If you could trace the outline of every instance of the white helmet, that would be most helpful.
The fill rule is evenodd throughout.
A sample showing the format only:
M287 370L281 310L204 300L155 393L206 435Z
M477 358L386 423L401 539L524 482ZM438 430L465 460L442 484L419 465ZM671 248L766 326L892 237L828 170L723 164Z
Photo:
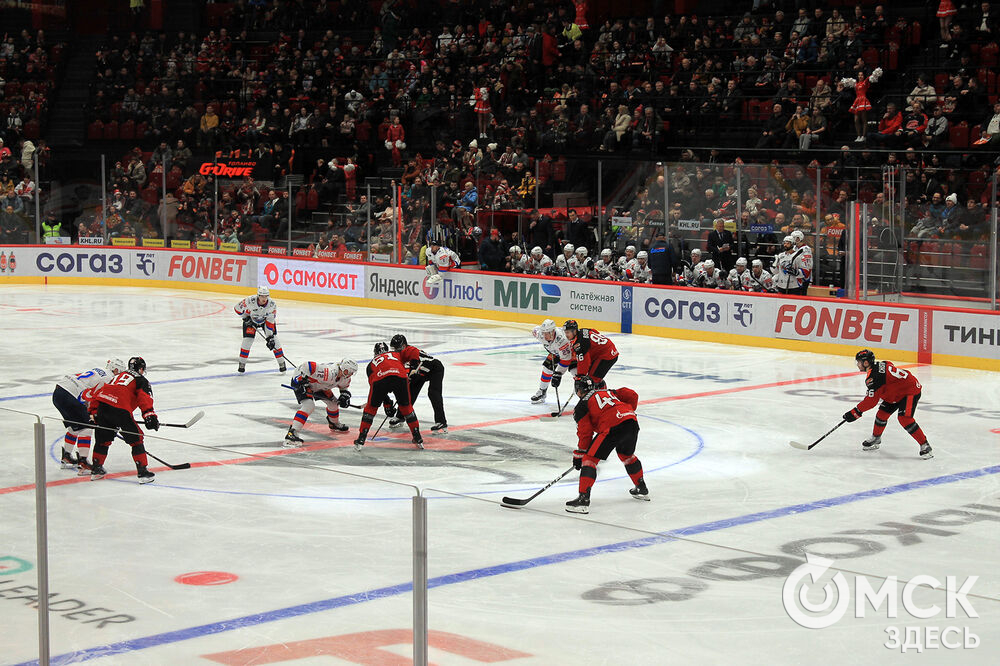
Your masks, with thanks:
M543 251L541 247L537 246L534 246L531 251L531 255L537 257L542 255Z
M259 297L260 296L269 297L269 288L266 286L259 286L257 292L257 296Z
M645 251L639 251L637 255L637 259L642 260L647 260L648 258L648 253Z
M576 254L582 257L586 257L588 252L587 248L582 246L576 249Z
M695 248L691 250L691 255L694 256L696 255L700 257L702 253L702 252L699 248Z
M512 245L509 251L511 255L519 255L523 252L522 251L521 247L517 245Z
M555 332L556 328L555 322L550 319L545 319L541 324L539 328L543 334L551 332Z
M350 359L342 359L338 364L340 371L348 376L352 376L357 373L358 369L358 364L354 360Z
M634 245L628 245L626 248L626 252L630 252L635 253L636 251L636 249Z
M782 242L785 243L790 243L794 244L795 241L794 238L790 235L786 236L785 236Z
M715 269L715 264L713 260L709 259L705 260L703 266L706 271L711 272Z
M125 371L127 368L127 364L119 358L112 358L107 361L106 365L106 369L113 374L118 374Z
M612 255L612 251L609 249L603 249L600 254L601 257L609 257Z
M801 230L795 229L797 230L792 231L790 235L794 243L798 243L804 240L804 235Z
M568 252L572 254L575 250L575 246L569 243L566 243L563 247L563 253Z
M739 257L736 262L736 266L743 266L743 267L747 266L747 259L743 257Z
M751 263L751 267L756 267L763 268L763 264L761 260L759 259L754 259Z

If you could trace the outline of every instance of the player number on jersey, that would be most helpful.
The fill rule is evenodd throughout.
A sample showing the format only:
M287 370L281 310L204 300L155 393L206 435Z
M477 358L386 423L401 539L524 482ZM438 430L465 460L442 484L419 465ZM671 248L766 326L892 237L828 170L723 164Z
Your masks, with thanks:
M111 383L113 385L126 386L135 381L135 377L129 373L121 373L114 378Z
M608 341L608 339L602 335L594 333L590 333L590 339L592 343L600 345L606 344Z
M599 408L603 409L607 407L615 405L618 401L615 397L610 394L606 394L596 393L595 397Z

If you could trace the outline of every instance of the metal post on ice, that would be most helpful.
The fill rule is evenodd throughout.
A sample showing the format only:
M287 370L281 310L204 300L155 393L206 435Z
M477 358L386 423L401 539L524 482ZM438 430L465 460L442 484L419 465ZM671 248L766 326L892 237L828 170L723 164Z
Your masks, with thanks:
M427 666L428 662L428 553L427 498L419 494L412 497L413 564L413 666Z
M213 235L216 242L218 238L218 177L218 152L213 157L213 165L216 167L213 171L214 198L213 219Z
M36 539L38 626L39 656L38 663L42 666L47 666L50 662L48 557L47 534L46 457L45 428L39 417L34 426L35 505L36 509Z
M365 240L368 256L368 260L371 261L372 259L370 226L371 222L371 208L373 201L371 194L371 187L370 183L366 183L366 189L367 205L365 225Z

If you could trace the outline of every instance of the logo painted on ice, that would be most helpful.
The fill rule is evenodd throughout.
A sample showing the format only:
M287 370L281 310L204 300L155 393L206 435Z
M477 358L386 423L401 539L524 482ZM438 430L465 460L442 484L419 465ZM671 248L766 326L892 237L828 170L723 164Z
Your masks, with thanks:
M734 320L740 323L744 327L748 327L751 325L753 317L753 307L752 303L734 303L735 311L733 315Z
M142 271L147 277L152 276L155 270L155 264L154 253L137 253L136 268Z
M798 624L806 628L815 629L830 627L844 617L850 602L850 590L849 585L843 573L838 571L831 579L833 585L826 581L821 588L824 596L820 603L813 603L809 598L810 589L816 585L833 564L834 560L807 554L807 562L794 570L785 581L782 588L782 603L789 617Z

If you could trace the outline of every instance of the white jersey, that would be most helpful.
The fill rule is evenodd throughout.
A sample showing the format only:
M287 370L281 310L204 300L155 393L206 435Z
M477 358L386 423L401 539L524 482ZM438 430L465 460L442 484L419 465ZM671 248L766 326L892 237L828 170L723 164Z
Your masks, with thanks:
M793 289L798 287L800 282L798 278L799 269L795 266L796 260L794 249L776 254L773 266L773 277L774 285L780 289Z
M57 382L57 386L61 387L73 396L78 398L85 390L95 388L101 386L112 378L112 373L106 369L100 368L94 368L90 370L82 373L64 376Z
M796 247L793 255L795 259L793 264L798 271L797 275L798 287L810 281L813 267L813 260L812 249L807 245L804 244Z
M575 262L576 260L575 254L573 254L567 259L564 252L556 257L555 262L555 271L557 275L564 276L571 276L570 267L570 262Z
M546 275L550 274L553 269L554 264L551 258L543 253L539 259L535 259L535 257L530 255L526 259L525 272L529 274Z
M652 272L648 264L645 265L641 264L637 259L630 263L628 276L631 281L641 283L652 283Z
M716 268L712 269L711 273L700 263L701 269L695 278L692 286L703 288L718 289L716 288L724 287L726 280L720 269Z
M634 254L632 258L628 258L627 255L623 255L617 261L619 273L621 275L625 275L629 264L636 261Z
M589 258L582 259L582 261L574 254L567 262L568 276L578 278L588 278L591 272L593 263Z
M510 264L512 273L526 273L528 268L528 258L522 253L517 259L512 254L508 257Z
M274 299L269 297L266 304L262 306L258 303L258 298L255 294L240 301L234 308L235 312L242 317L249 317L254 325L258 327L266 325L272 329L276 326L276 305Z
M768 271L762 269L760 275L754 276L752 269L744 272L743 277L743 289L747 291L760 292L770 292L774 290L774 286L772 276Z
M428 248L426 252L427 264L436 266L439 271L446 272L454 268L458 268L461 263L459 256L452 250L440 245L436 253Z
M685 262L682 275L684 283L688 285L693 285L696 278L702 271L704 261L700 261L693 265L689 262Z
M344 373L338 378L340 370L340 364L326 364L311 362L307 362L299 365L292 379L300 381L307 380L310 390L316 392L329 391L334 388L345 389L349 387L352 378L351 374Z
M728 288L737 291L746 290L744 283L750 270L744 267L743 271L739 272L737 268L731 269L728 276Z
M559 360L559 364L556 371L560 374L564 373L569 366L573 358L572 345L566 336L562 328L558 327L555 330L555 336L551 342L545 340L540 326L536 326L532 331L532 335L543 344L546 351L551 354Z
M618 272L618 264L613 260L606 262L601 258L594 263L594 272L597 278L603 280L617 280Z

